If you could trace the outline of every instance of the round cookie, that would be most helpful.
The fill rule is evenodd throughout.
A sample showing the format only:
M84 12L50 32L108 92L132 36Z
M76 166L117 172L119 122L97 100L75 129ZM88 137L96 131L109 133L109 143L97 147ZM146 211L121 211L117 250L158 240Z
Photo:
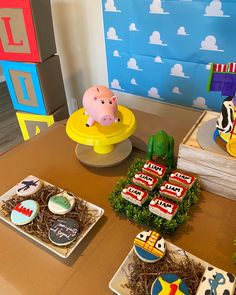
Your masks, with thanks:
M134 241L134 251L137 256L142 260L149 263L153 263L159 260L164 257L166 251L166 247L164 238L162 238L162 236L156 232L154 231L148 230L142 232L137 235Z
M189 295L188 287L187 286L183 280L175 274L169 273L160 276L156 278L156 279L153 283L151 289L151 295L165 295L169 294L182 295Z
M53 196L49 199L48 206L48 208L52 213L60 215L63 215L71 211L75 204L75 197L71 194L65 191L57 195Z
M32 176L31 176L26 177L26 178L16 185L16 194L20 196L28 196L34 193L35 193L42 187L43 183L41 180L36 177Z
M12 210L10 218L12 222L13 223L17 225L24 225L30 223L37 215L39 211L39 203L33 200L26 200L22 202L17 204Z
M64 219L60 219L53 223L53 224L49 231L48 235L51 242L59 246L64 246L69 244L75 240L79 232L79 225L77 221L73 219L69 218L62 218Z

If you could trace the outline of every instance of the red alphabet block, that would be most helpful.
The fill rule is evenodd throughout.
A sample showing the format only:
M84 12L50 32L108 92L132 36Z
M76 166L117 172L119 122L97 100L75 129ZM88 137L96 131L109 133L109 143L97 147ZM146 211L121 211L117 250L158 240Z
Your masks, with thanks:
M51 12L50 0L10 0L1 0L0 5L0 59L3 60L20 61L41 62L56 53L56 49Z

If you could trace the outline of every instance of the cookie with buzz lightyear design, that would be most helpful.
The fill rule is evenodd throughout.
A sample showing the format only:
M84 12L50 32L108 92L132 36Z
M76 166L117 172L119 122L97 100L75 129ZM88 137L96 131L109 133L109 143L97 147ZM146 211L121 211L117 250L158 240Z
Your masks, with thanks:
M63 192L53 196L49 199L48 205L48 209L53 213L55 214L62 215L66 214L72 210L75 204L75 197L70 193L66 191Z
M178 276L176 274L170 273L165 273L167 274L163 274L156 278L156 279L153 283L151 289L151 295L169 295L173 294L178 295L188 295L190 294L188 290L188 288L184 281Z
M28 196L35 193L39 190L40 190L43 185L43 183L41 180L34 176L28 176L19 183L17 184L15 188L16 190L16 194L20 196Z
M134 241L134 251L137 256L142 260L148 263L153 263L163 258L165 254L166 250L166 247L164 238L158 233L154 231L148 230L142 232L137 235Z

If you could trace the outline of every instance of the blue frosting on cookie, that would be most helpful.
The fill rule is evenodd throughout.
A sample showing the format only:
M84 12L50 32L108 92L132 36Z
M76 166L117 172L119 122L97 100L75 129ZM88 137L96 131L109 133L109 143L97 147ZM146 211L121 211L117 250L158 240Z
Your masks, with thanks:
M169 274L164 274L158 277L157 278L153 283L151 290L151 295L167 295L171 294L180 295L189 295L188 287L187 286L183 280L175 274L167 273Z

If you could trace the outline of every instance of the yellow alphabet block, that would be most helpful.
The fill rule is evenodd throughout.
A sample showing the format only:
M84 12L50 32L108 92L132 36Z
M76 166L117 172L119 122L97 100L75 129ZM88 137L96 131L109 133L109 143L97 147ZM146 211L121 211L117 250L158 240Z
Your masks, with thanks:
M27 113L20 112L16 112L16 114L21 130L23 137L25 141L40 133L42 130L54 124L54 119L53 115L38 115Z

